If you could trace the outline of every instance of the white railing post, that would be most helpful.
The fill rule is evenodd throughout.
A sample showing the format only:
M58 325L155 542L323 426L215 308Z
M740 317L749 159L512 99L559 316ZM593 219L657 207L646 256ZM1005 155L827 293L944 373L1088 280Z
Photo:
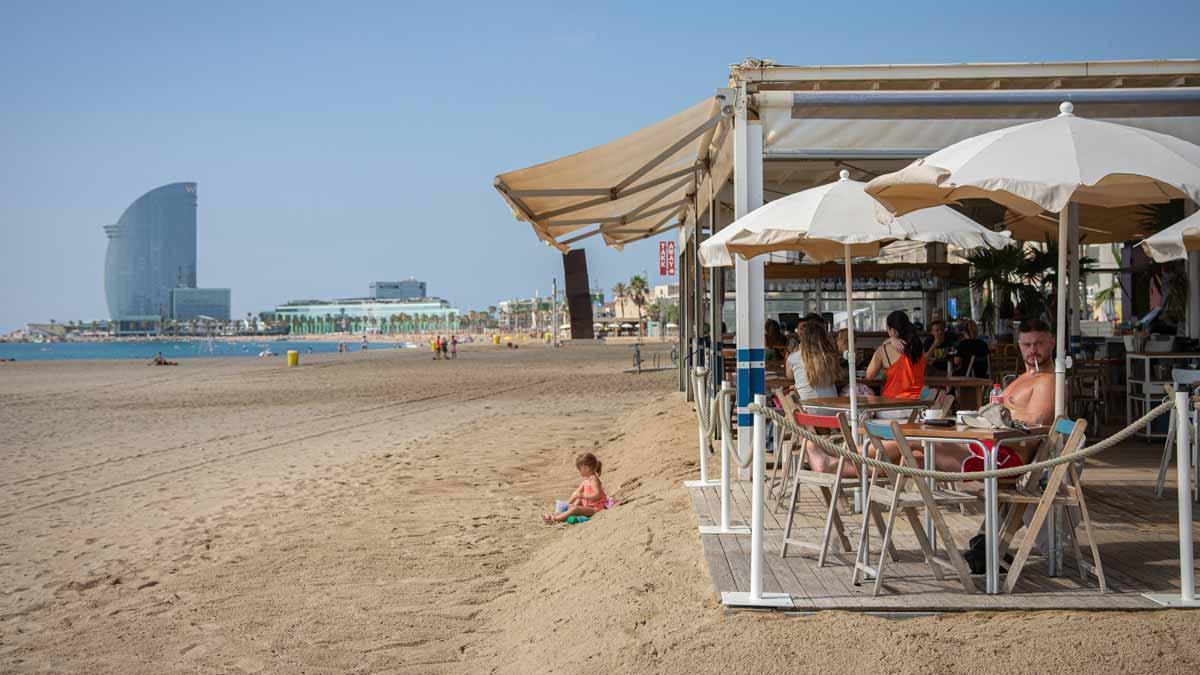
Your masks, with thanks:
M685 481L685 486L691 488L715 487L719 482L709 479L708 468L708 456L709 452L708 441L702 419L704 411L702 407L709 405L709 398L706 383L701 379L708 374L705 368L696 368L694 374L698 377L693 377L694 389L694 402L697 407L698 432L700 459L700 480ZM717 420L710 420L710 424L715 424Z
M1192 524L1191 458L1190 445L1191 426L1188 422L1188 414L1190 395L1186 387L1179 387L1175 394L1175 412L1178 422L1176 426L1177 489L1181 591L1179 596L1164 594L1143 594L1148 598L1160 604L1175 607L1200 607L1200 601L1196 597L1195 587Z
M720 404L726 414L717 418L713 423L720 423L721 441L720 495L721 499L720 512L720 524L716 526L701 526L700 534L750 534L750 528L743 526L732 526L730 520L730 503L731 499L729 473L730 463L731 441L729 437L730 427L724 423L723 419L731 419L729 412L731 402L727 396L721 395ZM728 382L722 382L721 391L726 393L731 387Z
M763 567L764 563L763 528L765 461L765 439L766 435L765 418L761 413L755 413L753 423L752 513L751 532L750 589L749 593L735 592L722 592L722 603L728 605L786 608L795 607L788 593L767 593L763 591ZM760 408L766 405L766 399L763 394L755 394L754 401Z

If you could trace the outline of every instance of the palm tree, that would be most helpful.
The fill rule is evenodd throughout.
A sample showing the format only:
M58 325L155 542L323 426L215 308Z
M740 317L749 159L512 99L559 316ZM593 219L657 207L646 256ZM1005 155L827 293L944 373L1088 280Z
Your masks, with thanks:
M1001 249L981 248L967 252L963 257L972 266L969 281L971 287L985 291L985 304L980 316L981 324L986 328L990 326L992 335L999 334L1001 318L1012 317L1012 293L1014 286L1014 279L1026 259L1022 246L1012 246Z
M646 278L641 275L634 275L630 280L628 288L629 297L638 309L638 330L639 338L643 336L643 323L642 319L643 309L646 303L649 290Z
M625 283L619 282L613 286L612 290L614 298L614 315L619 325L621 317L618 315L622 309L623 303L628 294L629 290ZM618 336L619 334L619 327L618 329Z

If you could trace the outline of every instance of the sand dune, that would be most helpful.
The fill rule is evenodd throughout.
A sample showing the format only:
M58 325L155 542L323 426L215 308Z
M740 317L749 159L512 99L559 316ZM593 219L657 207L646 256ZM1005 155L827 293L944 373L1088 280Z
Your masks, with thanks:
M713 672L717 671L1074 672L1096 671L1193 672L1200 665L1199 614L974 614L897 622L839 613L801 619L751 613L726 614L712 597L688 496L677 484L694 473L694 417L672 386L674 373L626 375L627 346L471 350L454 363L431 362L427 354L396 351L308 358L299 370L256 360L195 361L167 370L122 363L10 364L0 386L0 671L139 672ZM586 449L601 455L608 491L629 501L584 526L543 527L536 516L577 484L571 458Z

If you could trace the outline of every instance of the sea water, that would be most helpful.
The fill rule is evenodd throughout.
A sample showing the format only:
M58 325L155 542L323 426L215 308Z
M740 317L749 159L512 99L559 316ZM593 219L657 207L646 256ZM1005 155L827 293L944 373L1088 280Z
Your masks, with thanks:
M337 341L323 341L318 342L264 340L258 341L194 340L94 342L18 343L0 343L0 359L14 359L18 361L51 360L150 360L160 351L167 360L216 357L256 357L269 346L273 355L281 358L289 350L299 351L302 356L307 353L332 353L337 351ZM415 346L398 341L370 342L370 350L406 348ZM344 341L349 352L357 353L361 348L361 341L349 339Z

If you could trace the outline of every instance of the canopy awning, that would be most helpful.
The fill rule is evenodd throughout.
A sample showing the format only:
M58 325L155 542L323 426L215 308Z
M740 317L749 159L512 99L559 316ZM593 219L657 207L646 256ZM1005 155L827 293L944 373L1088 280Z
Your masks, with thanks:
M724 98L719 94L658 123L608 143L572 155L497 176L493 184L518 218L530 224L538 237L565 252L577 241L599 234L611 246L617 247L662 233L697 220L693 195L701 195L700 213L704 212L711 181L715 176L717 189L727 180L732 169L731 139Z

